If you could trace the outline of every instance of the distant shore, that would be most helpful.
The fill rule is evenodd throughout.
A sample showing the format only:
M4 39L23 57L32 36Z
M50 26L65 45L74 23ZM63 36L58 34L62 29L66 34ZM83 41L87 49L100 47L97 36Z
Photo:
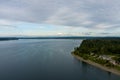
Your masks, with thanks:
M116 70L117 69L109 68L107 67L94 62L89 60L85 60L81 57L72 53L73 56L78 59L89 64L99 68L108 72L110 72L120 76L120 71Z
M13 37L0 37L0 41L4 41L13 40L19 40L19 38Z
M10 40L0 40L1 41L8 41L15 40L19 40L17 39L12 39Z

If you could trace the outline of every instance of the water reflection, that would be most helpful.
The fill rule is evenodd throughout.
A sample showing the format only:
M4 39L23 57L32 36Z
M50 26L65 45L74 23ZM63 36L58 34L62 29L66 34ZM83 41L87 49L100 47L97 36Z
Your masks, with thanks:
M108 72L108 79L111 80L111 72L108 71L107 74Z

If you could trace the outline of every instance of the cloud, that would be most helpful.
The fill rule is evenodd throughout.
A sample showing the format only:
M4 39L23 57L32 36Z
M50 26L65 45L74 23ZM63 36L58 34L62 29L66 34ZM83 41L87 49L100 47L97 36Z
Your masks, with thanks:
M57 33L58 35L62 35L64 33Z
M14 28L18 27L14 25L15 23L15 21L6 20L0 19L0 28Z
M16 28L18 26L10 25L0 25L0 29L1 27L4 28Z
M97 24L93 27L99 29L112 29L116 27L119 27L120 25L120 24L111 24L103 23L99 23L101 24Z
M0 7L0 19L2 19L12 21L16 21L29 22L47 24L53 24L66 26L79 27L84 27L90 29L103 29L119 28L120 16L120 9L119 4L120 6L120 1L118 0L81 0L28 0L30 1L26 0L1 0ZM7 25L7 23L6 23L3 25Z
M76 27L88 25L92 23L93 22L89 21L89 15L85 13L80 12L82 13L72 11L71 9L66 7L61 7L63 8L58 9L58 11L56 11L56 13L49 17L48 18L45 22L51 24L63 25L68 26L75 26L73 27L78 26Z

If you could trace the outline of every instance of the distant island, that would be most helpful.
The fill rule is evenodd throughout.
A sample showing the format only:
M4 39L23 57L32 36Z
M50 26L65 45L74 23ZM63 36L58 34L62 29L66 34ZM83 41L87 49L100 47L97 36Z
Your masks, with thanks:
M73 56L76 57L76 58L88 63L89 64L96 66L109 72L110 72L120 75L120 39L86 39L88 40L83 40L83 41L79 47L76 47L72 53Z

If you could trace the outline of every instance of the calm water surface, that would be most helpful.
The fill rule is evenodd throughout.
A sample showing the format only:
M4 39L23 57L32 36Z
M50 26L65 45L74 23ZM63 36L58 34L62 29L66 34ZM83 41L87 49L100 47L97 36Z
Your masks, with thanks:
M43 39L41 40L26 40L8 41L1 41L0 44L0 80L120 80L120 76L115 75L111 73L107 72L92 66L86 63L80 61L74 58L71 54L71 51L75 48L73 47L79 46L82 40L73 40L55 39Z

